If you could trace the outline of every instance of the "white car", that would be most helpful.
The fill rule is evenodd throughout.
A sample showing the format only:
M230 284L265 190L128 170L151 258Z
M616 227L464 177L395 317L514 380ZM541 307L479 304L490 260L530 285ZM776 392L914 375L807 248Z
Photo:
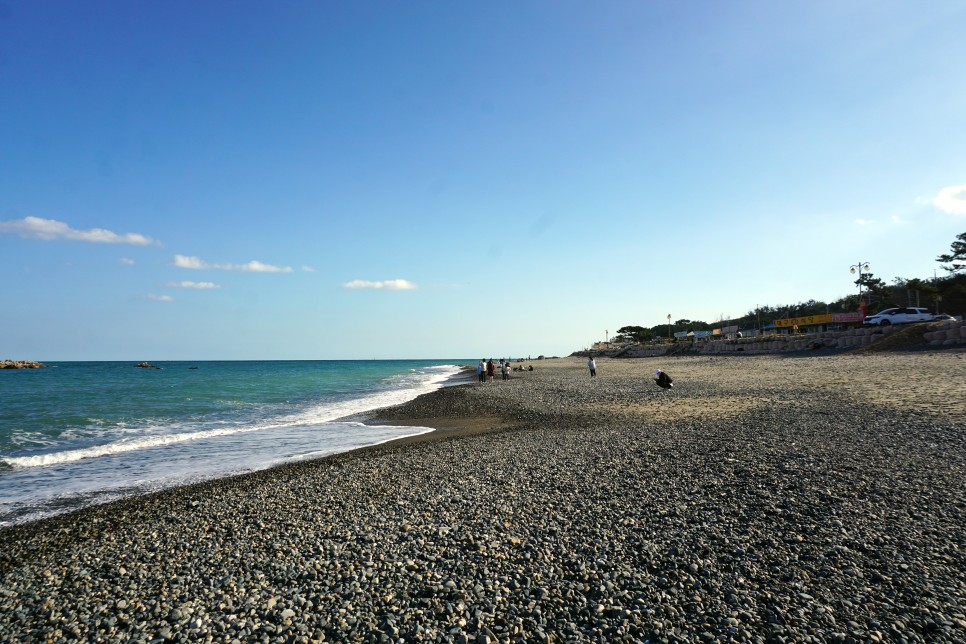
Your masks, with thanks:
M935 316L927 308L913 307L897 307L885 309L864 319L863 324L869 326L886 326L898 324L931 321Z

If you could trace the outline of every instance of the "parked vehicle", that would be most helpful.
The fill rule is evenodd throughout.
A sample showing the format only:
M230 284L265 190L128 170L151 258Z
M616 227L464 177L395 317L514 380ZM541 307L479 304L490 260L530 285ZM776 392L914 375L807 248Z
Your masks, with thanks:
M951 315L947 314L938 314L931 318L935 321L945 321L956 320L957 318Z
M866 317L863 321L863 325L870 326L887 326L897 324L931 321L935 318L934 314L930 313L927 308L913 307L893 307L881 311L871 316Z

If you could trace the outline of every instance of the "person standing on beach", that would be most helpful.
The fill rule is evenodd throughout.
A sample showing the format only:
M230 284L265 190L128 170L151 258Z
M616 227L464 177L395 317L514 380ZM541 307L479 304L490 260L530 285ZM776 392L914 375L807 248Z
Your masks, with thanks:
M488 362L486 366L486 370L487 376L489 382L493 382L495 373L495 366L493 362L492 357Z
M587 364L592 378L596 377L596 363L594 358L591 355Z
M485 360L481 359L477 367L477 372L478 378L480 383L486 383L486 371Z
M501 368L502 378L505 381L509 379L510 365L509 361L504 361Z

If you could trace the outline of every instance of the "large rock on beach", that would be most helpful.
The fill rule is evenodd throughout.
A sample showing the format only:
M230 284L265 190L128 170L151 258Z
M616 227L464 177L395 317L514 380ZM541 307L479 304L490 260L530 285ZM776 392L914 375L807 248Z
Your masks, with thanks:
M583 359L548 359L534 372L515 372L510 381L449 387L376 415L380 422L430 424L441 429L424 437L97 507L0 531L0 639L11 641L88 641L629 642L966 642L966 386L966 352L949 351L827 356L691 357L597 361L597 378L590 380ZM675 386L670 392L654 387L651 375L657 367L673 375Z

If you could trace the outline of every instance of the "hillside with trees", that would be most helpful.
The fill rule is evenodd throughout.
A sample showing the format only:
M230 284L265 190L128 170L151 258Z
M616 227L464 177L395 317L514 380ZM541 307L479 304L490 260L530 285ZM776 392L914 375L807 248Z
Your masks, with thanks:
M883 309L898 306L921 306L938 313L966 316L966 231L951 244L950 252L939 255L936 259L946 273L931 280L897 278L889 285L869 271L860 271L854 284L861 287L861 298L869 315ZM711 330L726 325L736 325L743 330L767 327L780 319L834 313L844 313L858 310L860 304L858 292L831 302L812 300L790 304L760 306L737 318L709 322L682 318L670 324L665 322L649 327L630 325L619 328L613 342L643 342L666 337L674 332Z

